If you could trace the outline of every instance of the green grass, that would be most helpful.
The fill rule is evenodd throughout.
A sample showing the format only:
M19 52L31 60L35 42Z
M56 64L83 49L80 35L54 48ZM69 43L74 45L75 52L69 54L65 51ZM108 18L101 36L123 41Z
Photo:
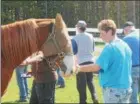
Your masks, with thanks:
M60 88L56 89L56 93L55 98L56 98L55 102L58 103L78 103L79 99L79 97L77 96L79 96L78 92L76 88L76 76L74 75L70 76L72 77L66 78L65 79L66 83L66 87L64 88ZM10 83L9 84L7 91L3 97L1 98L1 102L4 104L12 103L16 104L20 104L21 103L17 103L14 101L18 100L19 94L18 88L16 80L15 73L14 73ZM103 103L102 97L102 93L101 89L99 85L98 78L98 76L95 76L94 79L94 84L97 92L97 96L99 100L100 103ZM92 103L92 101L88 88L87 89L87 101L88 103ZM30 90L32 85L32 80L33 80L32 78L28 78L28 83ZM97 47L102 47L105 45L103 44L96 44ZM22 104L24 104L23 102Z
M101 47L102 47L106 44L103 42L95 42L95 44L98 48L98 46Z
M57 88L56 91L56 103L78 103L78 99L79 99L78 97L79 95L76 88L76 79L75 75L72 76L68 78L65 78L66 83L66 87L64 88ZM20 104L15 102L17 100L18 100L19 93L16 81L15 74L14 72L12 79L12 80L9 85L6 93L2 98L2 103L5 104L9 103ZM100 102L104 102L102 100L102 96L101 89L98 82L98 78L96 75L94 78L94 83L96 88L97 94L98 97ZM88 103L92 103L92 101L88 88L87 89L87 101ZM28 81L29 88L31 89L32 83L32 78L29 78Z

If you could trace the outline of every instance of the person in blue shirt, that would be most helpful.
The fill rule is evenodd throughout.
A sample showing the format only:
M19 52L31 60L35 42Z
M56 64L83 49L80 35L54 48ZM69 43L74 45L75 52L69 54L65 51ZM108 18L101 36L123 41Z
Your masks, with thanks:
M132 52L132 82L133 80L132 87L132 95L130 101L130 103L138 103L138 97L137 99L138 95L138 90L139 90L138 86L139 88L140 78L140 42L139 31L136 31L134 24L130 21L128 21L124 24L123 29L123 30L125 37L123 39L129 46L131 48Z
M76 33L76 36L70 41L72 41L73 51L76 56L77 62L80 65L85 65L89 64L94 63L94 59L93 55L95 43L92 34L87 33L86 30L87 25L85 21L81 20L76 24L77 35ZM93 103L98 103L97 97L96 94L94 85L93 80L93 72L81 72L76 75L77 89L79 93L79 100L80 104L82 103L86 103L87 96L86 93L86 87L87 85L91 94L91 97L93 101Z
M98 71L99 73L99 80L100 84L103 89L103 93L104 103L129 103L130 97L132 93L131 85L132 85L131 71L132 61L132 52L128 45L122 40L118 38L117 39L116 30L116 25L114 21L109 19L106 19L99 22L98 27L100 34L100 38L107 43L99 56L96 61L95 64L81 66L77 65L77 71L84 72L94 72Z

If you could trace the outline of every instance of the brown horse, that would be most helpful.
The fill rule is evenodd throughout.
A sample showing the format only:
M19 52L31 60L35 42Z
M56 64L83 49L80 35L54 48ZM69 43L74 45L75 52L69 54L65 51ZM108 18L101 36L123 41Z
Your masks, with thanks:
M23 60L24 60L29 56L38 51L42 51L46 57L48 56L57 55L61 55L61 53L65 53L62 55L65 56L60 58L63 59L62 62L66 66L65 75L69 75L72 70L74 66L74 56L73 58L71 43L70 38L68 34L67 28L60 14L57 14L56 18L54 19L30 19L22 21L20 21L6 25L5 25L1 27L2 35L2 63L1 75L2 80L1 87L2 85L1 91L2 97L5 92L7 88L9 82L12 76L14 69L15 68L20 64L21 64ZM55 59L54 62L56 61Z

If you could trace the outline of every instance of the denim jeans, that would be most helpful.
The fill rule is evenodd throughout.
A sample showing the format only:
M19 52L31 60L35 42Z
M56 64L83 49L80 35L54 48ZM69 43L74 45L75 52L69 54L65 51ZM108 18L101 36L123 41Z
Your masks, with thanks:
M43 83L37 83L34 81L33 80L32 90L30 100L30 104L54 104L55 102L55 87L56 81L49 82Z
M133 80L132 85L132 95L130 99L130 103L138 103L138 95L140 88L139 89L140 83L140 67L139 66L137 67L132 67L132 82Z
M65 85L65 81L61 74L61 72L58 68L57 71L58 76L57 85Z
M23 74L27 72L27 66L23 66L23 67L20 66L16 68L16 75L17 83L19 88L20 96L20 100L25 100L28 96L28 89L27 78L22 77L22 73Z
M129 103L130 98L132 93L132 89L131 88L127 89L123 89L111 88L105 87L107 88L103 88L103 93L104 103L119 103L117 104L122 103Z

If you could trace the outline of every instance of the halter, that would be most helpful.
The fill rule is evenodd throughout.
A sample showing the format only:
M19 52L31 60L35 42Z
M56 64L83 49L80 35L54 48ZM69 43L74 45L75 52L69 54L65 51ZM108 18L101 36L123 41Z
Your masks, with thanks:
M52 29L52 33L50 33L46 41L47 42L52 40L52 41L58 52L56 55L56 56L52 61L49 57L48 55L48 57L44 57L45 61L46 61L50 68L54 68L59 67L60 68L56 62L57 60L61 61L59 62L62 63L62 59L66 56L64 55L69 55L70 56L74 54L70 53L66 53L62 51L55 36L55 25L53 25ZM65 48L65 47L64 46L64 48Z

